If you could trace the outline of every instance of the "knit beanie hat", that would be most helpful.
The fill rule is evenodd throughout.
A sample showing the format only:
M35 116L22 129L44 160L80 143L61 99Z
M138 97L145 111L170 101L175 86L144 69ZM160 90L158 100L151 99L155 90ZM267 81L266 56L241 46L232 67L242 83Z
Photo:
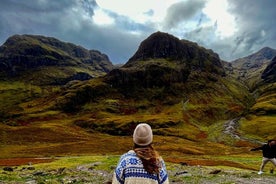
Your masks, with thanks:
M151 125L149 125L145 123L141 123L137 125L134 131L133 135L133 139L134 143L141 146L145 146L150 144L151 142L152 144L153 136L152 130L150 126Z

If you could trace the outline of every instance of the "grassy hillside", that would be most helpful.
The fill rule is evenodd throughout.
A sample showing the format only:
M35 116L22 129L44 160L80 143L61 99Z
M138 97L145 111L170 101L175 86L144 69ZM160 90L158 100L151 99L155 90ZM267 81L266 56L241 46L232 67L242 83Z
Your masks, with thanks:
M14 35L7 39L7 40L0 48L0 80L9 80L20 81L37 85L63 85L72 80L85 80L103 75L114 67L107 56L95 50L88 50L80 46L75 45L71 43L66 43L54 38L35 35Z
M172 162L183 162L182 155L230 155L248 152L249 148L255 144L234 139L224 134L223 122L231 118L236 117L245 112L252 100L246 89L239 83L228 77L220 77L198 73L193 73L185 84L176 83L169 87L141 88L139 92L135 91L135 98L124 95L121 90L113 87L100 78L82 82L73 82L63 88L51 87L46 88L18 83L10 84L11 91L7 91L9 85L2 83L3 87L1 95L9 96L2 105L9 104L14 100L17 107L9 111L10 115L3 118L0 127L0 135L1 149L6 151L1 153L1 158L18 157L43 157L96 154L120 154L132 148L131 134L137 123L146 122L152 126L155 135L154 143L158 150ZM28 100L17 95L12 99L14 92L30 92Z
M269 139L276 139L276 136L274 131L276 127L276 115L275 117L276 108L275 104L276 98L275 94L276 88L276 84L274 83L263 83L259 85L259 87L255 92L255 94L257 98L256 103L250 108L250 112L247 116L242 119L240 128L243 133L253 138L260 140L264 142Z
M57 79L63 79L75 72L81 72L77 66L68 66L64 71L62 66L37 68L25 71L21 76L25 80L12 80L0 82L0 147L1 151L0 158L14 158L72 156L101 155L119 155L132 148L132 132L138 123L146 122L152 126L154 134L154 145L169 163L188 163L192 165L223 165L248 169L253 169L253 164L247 167L245 163L251 153L247 150L258 145L253 140L264 142L269 138L274 138L275 123L274 94L275 88L274 84L264 84L258 83L257 73L252 74L252 80L245 86L246 80L237 80L237 75L226 73L218 57L215 53L207 51L201 56L201 49L196 49L194 45L187 53L178 55L182 60L177 60L162 58L155 58L144 61L133 60L130 64L112 71L106 75L98 74L96 78L84 81L72 80L64 85L55 86L51 85L46 85ZM226 133L229 120L242 117L234 128L233 134ZM94 71L86 68L85 72L93 75ZM174 49L163 48L169 52L174 54ZM180 48L184 47L182 42L177 40ZM191 54L195 55L191 58L184 58ZM138 56L144 56L142 51ZM255 159L259 153L254 153ZM205 55L209 56L207 61ZM163 51L158 52L162 55ZM226 157L228 161L224 162ZM240 161L238 157L242 157Z
M49 184L62 183L92 183L99 184L112 182L111 181L114 169L120 157L116 155L100 156L93 156L71 157L55 158L49 163L32 164L33 165L28 164L29 159L25 159L26 163L21 166L17 167L10 166L13 170L12 172L4 171L0 173L0 180L7 184L33 182ZM217 157L214 162L214 159L206 157L202 157L198 161L194 162L189 161L190 158L185 158L188 165L171 163L167 161L166 164L170 182L178 184L183 183L188 183L192 184L197 183L268 183L274 183L276 177L272 174L269 174L269 169L262 177L255 172L255 165L259 164L259 158L255 156L237 156ZM200 165L205 161L209 165ZM4 161L0 159L0 165ZM30 160L34 163L37 160ZM10 160L4 160L8 163ZM218 165L212 165L216 162ZM268 168L272 166L269 163ZM1 170L5 168L0 166ZM236 167L240 165L240 169Z

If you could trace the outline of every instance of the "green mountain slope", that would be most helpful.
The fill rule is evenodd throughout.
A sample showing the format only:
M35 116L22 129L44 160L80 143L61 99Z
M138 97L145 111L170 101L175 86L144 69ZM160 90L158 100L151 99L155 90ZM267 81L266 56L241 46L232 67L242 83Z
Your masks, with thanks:
M195 140L206 133L205 128L219 121L239 116L245 112L249 107L253 100L247 88L230 76L225 76L224 69L218 56L212 52L187 41L179 40L171 35L159 32L152 35L142 43L134 56L123 66L110 72L105 76L96 80L91 80L83 84L75 84L62 94L58 100L57 108L67 112L75 112L84 113L84 117L87 112L93 117L88 121L76 121L76 124L82 127L107 133L114 135L125 135L130 133L129 128L134 126L137 122L147 122L152 124L157 134L175 136ZM168 53L177 51L178 48L178 52L171 55L163 55L160 53ZM189 54L186 53L186 48L189 48ZM208 138L205 134L202 139ZM156 52L151 51L146 48L150 48ZM162 45L168 45L168 47L162 47ZM151 52L155 54L146 54ZM154 42L154 46L150 45ZM143 58L139 56L147 56Z
M75 79L78 80L85 80L102 75L111 70L113 66L106 55L94 50L88 50L80 46L77 46L73 44L60 41L54 38L41 36L29 35L16 35L7 39L7 40L0 48L0 79L12 80L11 79L23 81L39 85L58 85L65 84L70 81Z
M276 57L275 57L268 62L268 58L266 59L261 59L266 62L259 66L259 67L256 71L251 73L248 78L244 78L244 82L250 84L254 80L254 88L251 89L255 97L255 102L250 109L249 113L241 120L240 125L240 130L242 134L257 140L263 141L270 139L276 139L274 131L276 127L276 122L275 124L276 119L275 115L276 111L276 88L275 73L276 69L275 65ZM257 53L257 57L260 52L265 50L270 51L274 51L272 55L275 55L275 50L265 48L258 52ZM252 60L252 64L257 61Z
M244 82L244 84L248 86L253 91L256 86L262 79L261 80L261 75L264 70L268 65L272 59L276 56L276 50L268 47L265 47L260 50L250 55L236 60L232 62L231 63L232 66L231 75L233 75L240 81Z
M7 106L2 105L0 129L2 146L6 148L5 156L17 149L17 156L47 153L65 155L63 154L119 153L132 146L131 142L123 136L130 136L137 123L146 122L151 125L156 136L155 141L160 147L160 151L175 159L184 154L192 154L196 155L215 154L234 154L245 151L253 145L250 141L235 139L224 133L225 122L232 118L243 117L236 132L244 136L260 140L273 136L274 129L259 130L254 127L261 127L257 119L269 116L261 116L263 110L259 111L254 109L271 84L254 83L255 88L249 88L250 85L245 85L248 78L238 79L236 71L229 63L221 61L217 54L194 43L186 40L181 40L166 33L158 32L153 34L141 43L137 51L125 65L110 71L104 75L102 73L89 80L74 80L62 86L40 86L27 83L30 79L28 74L46 66L40 66L26 70L20 64L10 73L1 72L6 79L10 78L19 83L2 82L2 99L11 102L14 94L17 100ZM49 49L48 53L57 51L66 60L55 59L51 62L61 63L66 62L69 66L54 67L50 66L54 70L59 70L64 67L82 70L78 67L85 65L85 57L81 54L80 58L69 52L65 53L63 46L57 46L56 50ZM39 84L45 84L39 76L32 79L37 79ZM58 72L53 72L54 81ZM35 140L35 144L30 144L30 140ZM23 77L23 81L19 80L17 76ZM7 67L6 62L2 62L3 66ZM26 95L20 95L22 91ZM275 112L271 112L271 118ZM28 134L29 130L33 134Z

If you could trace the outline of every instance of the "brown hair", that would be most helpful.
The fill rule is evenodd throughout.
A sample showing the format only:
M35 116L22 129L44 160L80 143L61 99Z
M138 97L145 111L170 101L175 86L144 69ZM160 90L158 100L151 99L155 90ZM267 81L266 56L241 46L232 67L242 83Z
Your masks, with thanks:
M152 174L158 174L161 167L160 159L159 154L155 150L151 144L146 146L140 146L136 144L134 144L134 150L137 155L142 161L144 168L146 171Z

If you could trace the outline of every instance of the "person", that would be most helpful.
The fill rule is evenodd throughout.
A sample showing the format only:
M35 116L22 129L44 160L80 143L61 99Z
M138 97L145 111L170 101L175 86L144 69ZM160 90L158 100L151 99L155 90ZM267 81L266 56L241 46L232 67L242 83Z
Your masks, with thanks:
M251 149L250 151L253 151L262 150L263 158L262 157L262 162L260 168L260 172L259 170L258 174L263 174L263 170L265 166L269 161L273 163L275 167L276 165L276 141L274 140L267 140L269 141L265 144L259 147Z
M121 156L117 166L114 172L112 180L112 184L134 184L132 183L139 184L169 184L169 180L164 160L162 158L154 148L152 145L153 137L152 129L149 124L143 123L139 123L136 127L133 134L133 139L134 145L133 150L130 150L126 153Z

